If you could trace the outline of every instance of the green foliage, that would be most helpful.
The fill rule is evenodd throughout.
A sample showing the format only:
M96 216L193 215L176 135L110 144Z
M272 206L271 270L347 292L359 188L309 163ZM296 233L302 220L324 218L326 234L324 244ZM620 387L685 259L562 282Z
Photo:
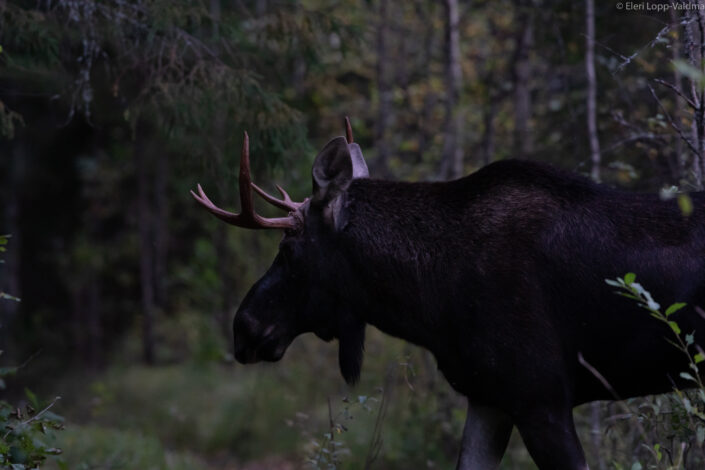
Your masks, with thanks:
M685 307L686 303L678 302L672 304L663 310L642 285L636 282L636 274L628 273L621 278L605 280L607 284L618 288L616 293L636 301L651 317L667 326L671 333L670 337L663 338L680 351L687 360L689 370L680 372L681 378L692 383L692 389L685 391L674 388L674 393L658 397L628 400L624 406L625 410L614 426L615 434L625 433L624 426L633 426L638 432L635 438L641 450L639 459L632 462L631 467L615 462L615 468L648 468L668 470L699 468L705 463L705 386L699 364L705 360L704 352L695 342L695 332L684 332L672 316Z
M21 115L9 108L0 100L0 138L12 139L14 137L16 126L25 124Z
M54 436L53 431L63 429L63 418L49 411L61 397L57 397L49 403L41 403L35 394L30 389L25 389L26 400L22 406L14 406L4 400L0 400L0 466L14 470L37 469L47 458L56 456L61 454L61 450L52 444ZM0 391L6 388L5 378L16 374L21 367L0 367ZM10 235L0 235L0 252L5 252ZM0 291L0 301L5 300L19 301L19 299Z
M62 384L71 427L58 435L57 446L64 450L63 458L71 469L83 463L99 468L113 464L121 468L151 468L134 466L134 462L150 462L154 468L170 468L171 461L193 460L193 469L251 468L312 468L325 468L336 459L336 469L347 470L363 468L368 457L374 462L370 468L398 469L415 468L430 462L437 468L451 467L456 457L458 438L462 429L464 403L437 374L436 368L420 349L409 350L401 341L389 339L372 329L368 337L365 374L355 390L348 389L339 376L335 346L324 343L311 335L295 340L283 362L261 367L243 367L221 362L183 361L156 368L135 365L133 358L140 355L126 343L120 351L121 361L99 375L72 375ZM518 443L517 449L510 451L510 461L517 462L525 452ZM433 393L424 384L437 379ZM409 373L409 362L414 364L415 374ZM530 461L527 454L521 462Z
M309 468L317 470L336 470L342 467L342 461L351 454L351 450L337 437L348 431L355 414L359 411L373 412L372 404L379 401L376 397L360 396L352 400L347 397L342 398L343 408L334 416L330 398L328 398L328 406L329 428L321 436L313 437L309 440L308 446L311 450L305 462ZM383 407L379 405L378 412L382 413ZM305 436L309 433L303 427Z
M696 83L701 87L705 84L705 74L703 74L703 71L695 67L686 61L682 60L677 60L673 62L673 65L676 70Z
M61 450L53 444L54 438L53 431L63 429L63 418L50 411L57 401L59 397L47 404L40 403L36 396L30 391L26 389L26 404L22 407L16 407L5 401L0 400L0 428L3 432L0 436L0 466L9 467L15 470L33 469L38 468L47 458L56 456L61 454ZM0 373L0 378L8 375Z
M70 449L63 458L65 462L59 469L83 470L98 469L119 469L192 470L209 468L206 462L198 457L185 452L178 452L165 448L158 438L140 431L119 430L106 427L91 425L80 426L72 425L70 429L62 432L60 442L65 449Z
M679 208L682 214L687 217L691 215L693 211L693 203L691 197L686 194L679 194L677 200Z
M6 247L11 237L8 233L4 235L0 235L0 253L4 253L7 249ZM19 298L0 290L0 301L5 300L10 300L18 302L21 300ZM4 260L0 259L0 264L4 263ZM3 105L0 103L0 107Z

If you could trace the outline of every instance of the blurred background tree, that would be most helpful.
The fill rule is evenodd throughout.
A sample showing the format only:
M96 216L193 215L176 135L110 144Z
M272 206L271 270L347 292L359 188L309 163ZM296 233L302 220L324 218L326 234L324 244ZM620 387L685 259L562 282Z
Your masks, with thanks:
M371 457L371 468L448 468L455 458L462 421L462 402L436 373L434 361L417 348L372 333L363 381L353 399L339 378L332 347L301 337L285 360L274 367L246 369L229 365L230 324L240 298L268 265L276 249L276 235L232 230L196 208L187 191L200 182L225 206L237 195L236 171L243 130L249 131L256 182L283 182L299 199L310 193L309 172L314 154L331 137L342 134L342 116L349 115L374 177L429 181L458 177L495 160L514 157L541 160L598 178L607 184L654 191L669 187L701 188L705 166L702 17L698 10L655 12L619 11L614 4L555 0L442 1L206 0L0 1L0 231L14 235L2 269L0 290L23 297L23 303L0 302L0 348L5 362L18 363L40 351L39 356L8 381L8 393L21 397L25 384L62 395L69 426L62 443L69 468L104 466L135 468L298 468L310 457L309 465L323 465L316 444L340 451L337 467L358 468ZM515 439L503 468L527 468L528 457ZM631 449L613 443L613 459L631 467ZM326 430L332 419L351 431L342 443ZM584 429L592 429L601 417L593 412Z

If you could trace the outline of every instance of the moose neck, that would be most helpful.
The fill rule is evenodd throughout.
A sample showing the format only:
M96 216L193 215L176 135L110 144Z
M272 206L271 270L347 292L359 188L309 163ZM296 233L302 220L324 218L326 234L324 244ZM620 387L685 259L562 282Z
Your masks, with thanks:
M338 246L344 251L343 255L350 263L353 277L363 283L352 291L349 300L365 321L387 333L426 347L436 353L445 346L433 344L439 330L451 326L444 323L448 289L453 289L460 275L449 271L449 266L458 265L450 260L472 247L462 245L463 236L455 237L469 230L463 225L454 195L464 192L463 207L467 201L467 191L453 191L462 181L447 183L400 183L365 179L355 181L348 189L342 207L343 219Z

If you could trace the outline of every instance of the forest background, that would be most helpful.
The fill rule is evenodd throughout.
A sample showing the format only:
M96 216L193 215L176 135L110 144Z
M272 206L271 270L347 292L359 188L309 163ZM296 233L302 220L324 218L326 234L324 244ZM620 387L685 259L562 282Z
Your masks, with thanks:
M254 179L270 190L277 181L299 200L310 193L310 167L317 150L343 131L343 116L350 116L356 141L361 145L373 177L413 181L453 179L498 159L515 158L545 161L614 186L669 195L702 188L705 168L705 100L703 72L705 53L705 4L700 3L533 0L458 1L322 0L120 0L0 1L0 233L6 234L0 275L0 355L3 397L19 407L47 408L58 431L35 435L50 468L269 469L318 468L453 468L464 418L464 403L439 376L433 358L418 348L371 331L361 383L353 390L345 386L337 370L335 346L306 336L296 340L281 363L246 368L231 361L231 320L243 295L273 259L279 235L228 228L196 206L188 192L200 181L214 200L227 207L237 206L237 166L244 129L249 131ZM671 468L680 452L703 445L705 427L688 434L672 422L674 405L664 396L630 403L627 413L619 404L588 405L577 412L591 468ZM516 435L502 469L535 468ZM630 425L648 415L647 428Z

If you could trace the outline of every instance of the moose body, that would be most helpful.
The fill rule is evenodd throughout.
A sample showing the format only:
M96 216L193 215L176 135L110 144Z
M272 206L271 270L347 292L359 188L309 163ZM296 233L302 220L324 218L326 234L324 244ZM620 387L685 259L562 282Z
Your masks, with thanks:
M692 307L705 304L705 193L692 193L694 211L685 217L674 200L615 190L542 164L518 161L499 161L456 181L437 183L407 183L368 179L359 148L350 137L333 139L318 156L313 169L314 191L310 200L294 206L284 192L286 203L265 195L272 202L291 210L275 262L244 299L234 319L235 357L242 363L279 359L296 335L312 331L324 340L338 339L340 368L347 382L356 382L360 372L366 324L426 348L437 358L438 366L453 388L468 397L468 412L458 469L496 469L504 452L513 426L517 426L530 454L541 470L583 470L588 468L573 425L572 408L584 402L666 392L683 383L678 374L688 369L684 355L665 340L670 331L633 301L615 294L604 281L633 271L660 303L687 302L688 306L673 316L685 332L695 331L696 342L705 335L705 321ZM225 220L200 189L199 202ZM241 191L252 183L241 178Z

